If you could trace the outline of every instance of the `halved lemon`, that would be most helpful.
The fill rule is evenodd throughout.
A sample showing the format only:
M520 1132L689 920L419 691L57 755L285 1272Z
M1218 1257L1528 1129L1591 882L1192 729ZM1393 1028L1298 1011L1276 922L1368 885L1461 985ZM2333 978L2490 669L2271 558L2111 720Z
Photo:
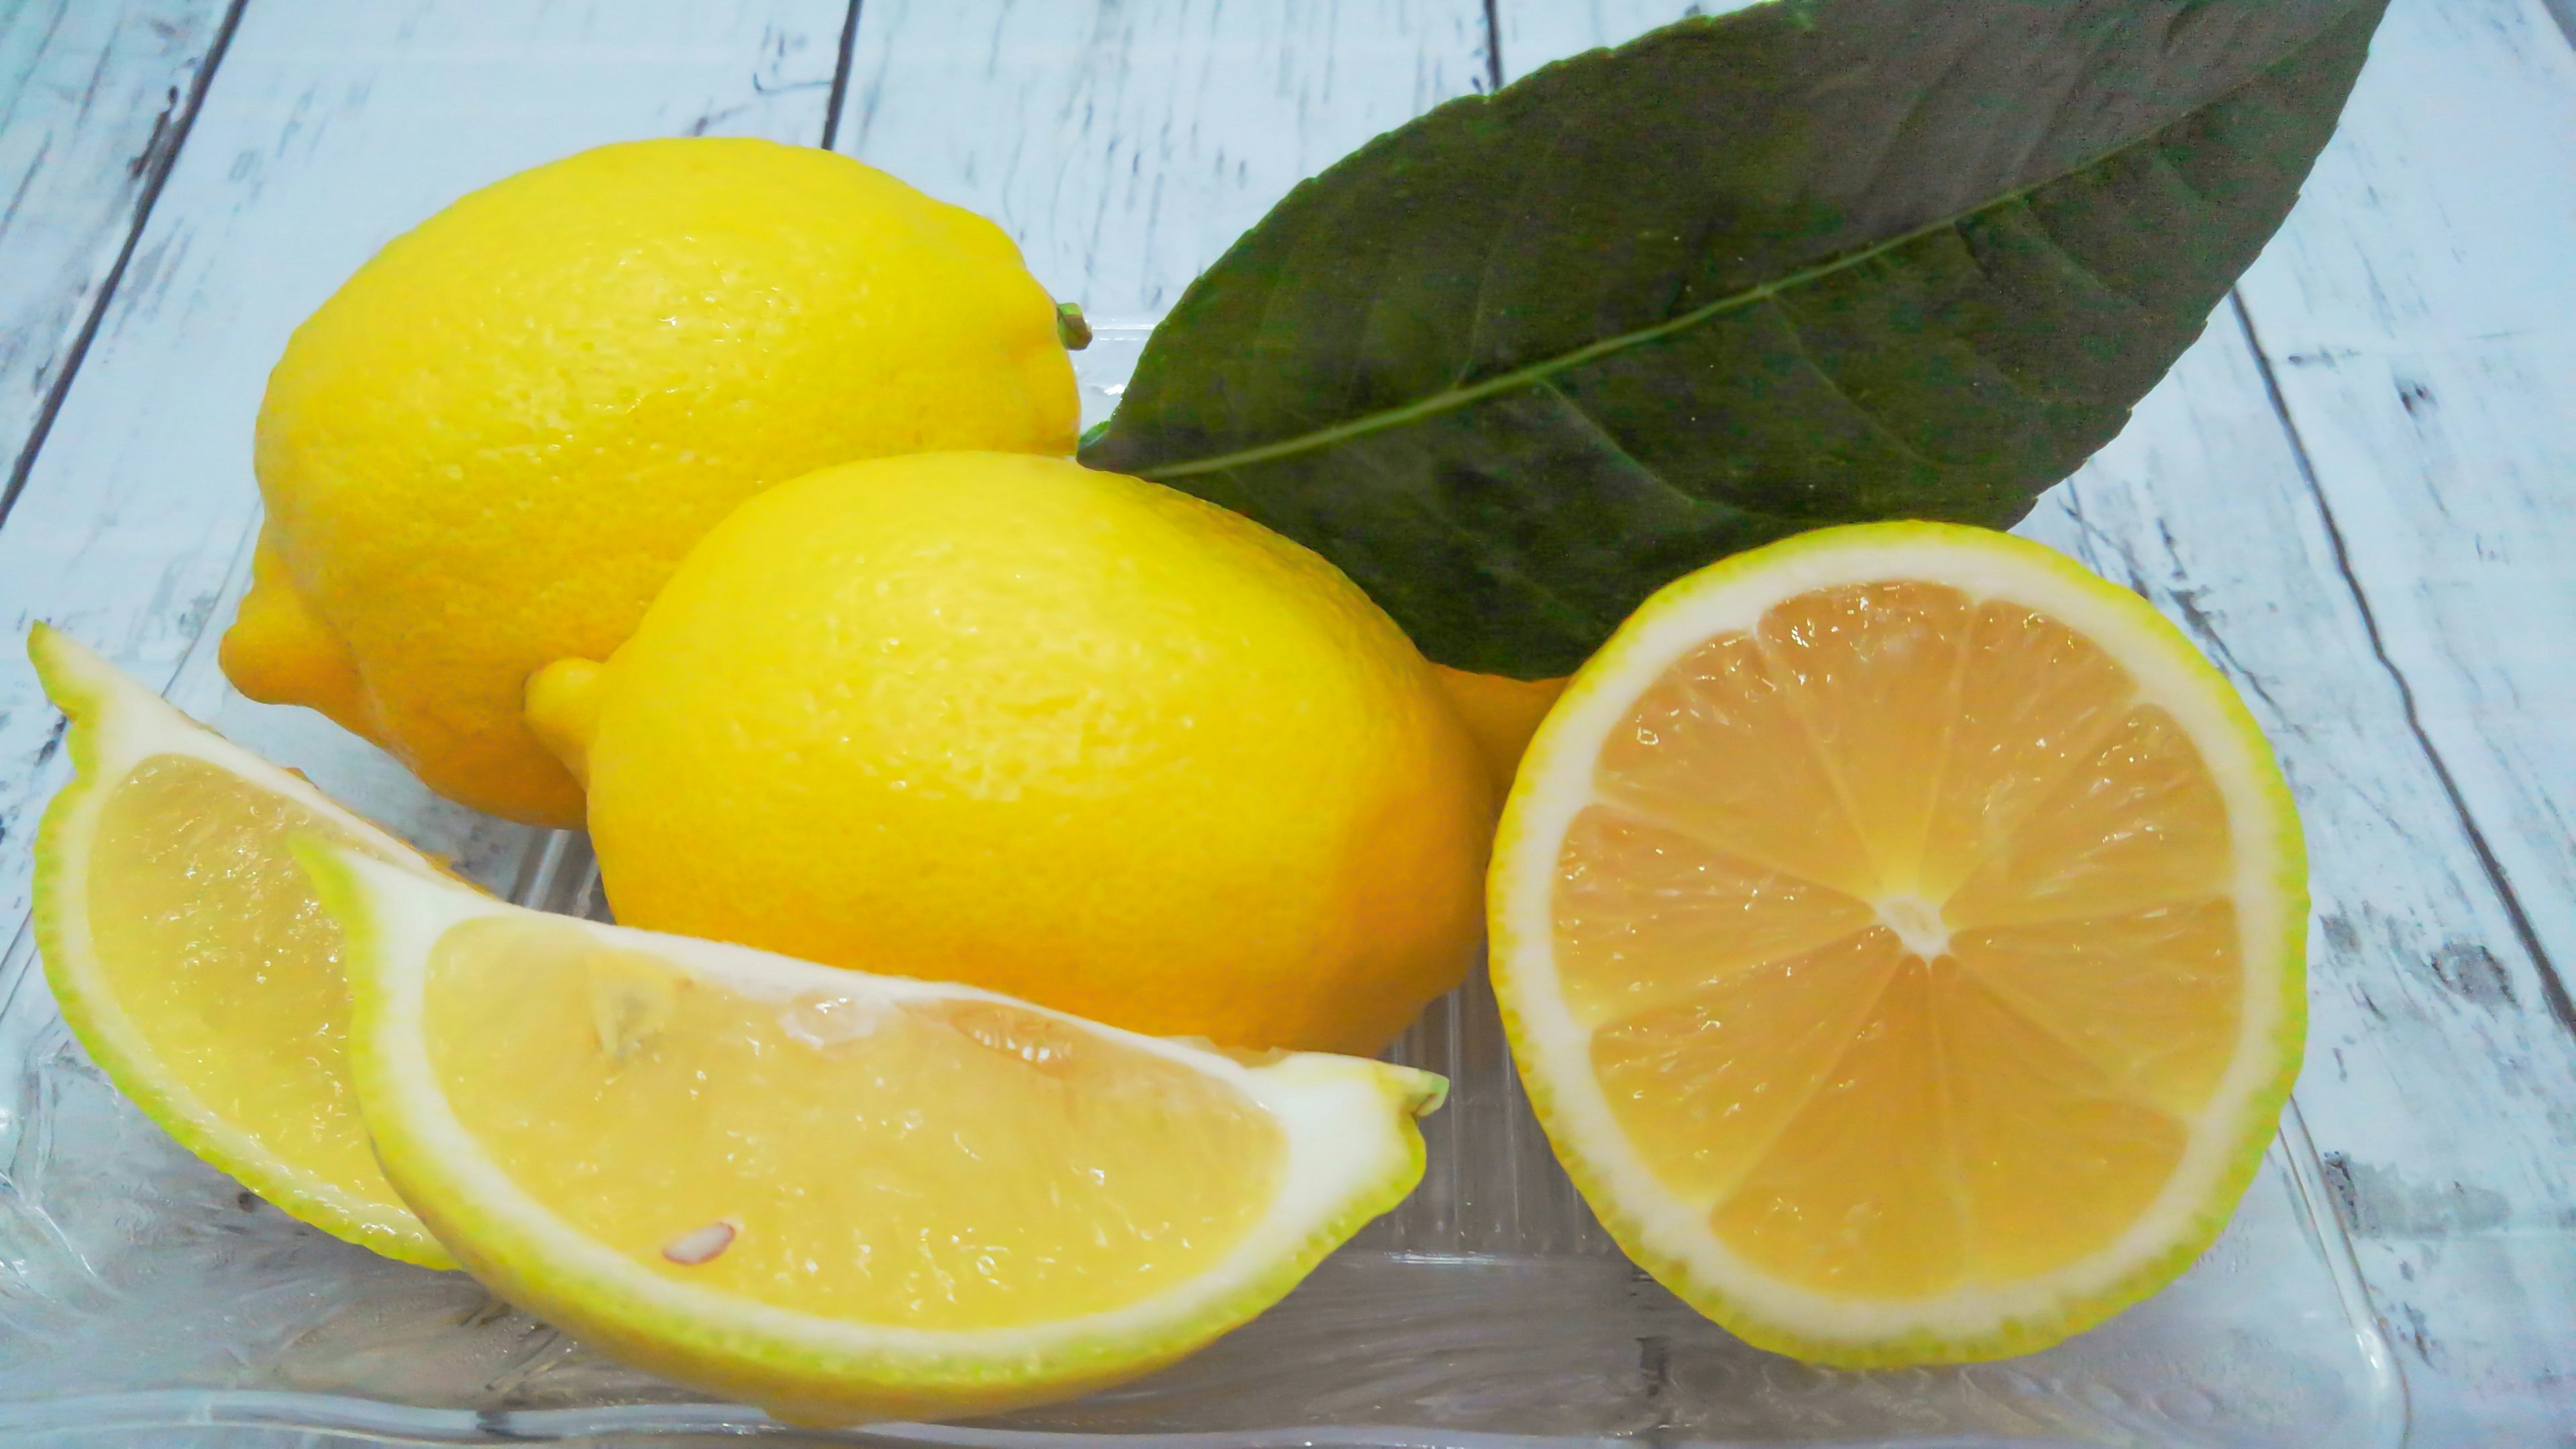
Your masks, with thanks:
M346 1073L347 996L339 959L341 939L287 849L293 834L337 840L418 877L438 879L437 868L407 846L340 807L302 779L216 736L68 636L39 622L29 635L28 652L49 695L68 717L73 778L48 807L35 846L34 921L49 984L71 1030L120 1090L184 1146L298 1219L397 1259L432 1267L455 1266L398 1198L371 1156Z
M1165 1365L1265 1309L1361 1225L1400 1202L1423 1171L1417 1119L1443 1097L1440 1077L1360 1059L1297 1053L1255 1060L1117 1030L972 988L861 974L726 945L529 912L326 847L306 862L350 936L358 1093L388 1173L442 1241L486 1285L615 1356L812 1425L974 1414L1079 1394Z
M1723 561L1658 592L1579 673L1536 737L1507 804L1489 889L1495 983L1520 1070L1558 1153L1615 1238L1675 1293L1752 1344L1828 1364L1864 1366L1989 1358L2046 1347L2158 1289L2208 1246L2253 1176L2301 1060L2306 866L2294 806L2263 737L2227 682L2151 607L2040 545L1970 527L1898 522L1823 530Z

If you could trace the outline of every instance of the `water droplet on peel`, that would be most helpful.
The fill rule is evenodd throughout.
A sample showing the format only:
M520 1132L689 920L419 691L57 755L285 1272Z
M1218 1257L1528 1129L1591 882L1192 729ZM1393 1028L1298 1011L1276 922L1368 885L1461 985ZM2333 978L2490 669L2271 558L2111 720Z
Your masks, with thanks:
M810 996L797 999L780 1017L781 1028L793 1039L809 1047L821 1049L862 1039L874 1033L884 1022L888 1009L885 1004L838 996Z
M967 1002L957 1004L940 1013L951 1029L982 1046L1050 1074L1071 1071L1079 1055L1080 1032L1062 1022L1035 1013L989 1003Z

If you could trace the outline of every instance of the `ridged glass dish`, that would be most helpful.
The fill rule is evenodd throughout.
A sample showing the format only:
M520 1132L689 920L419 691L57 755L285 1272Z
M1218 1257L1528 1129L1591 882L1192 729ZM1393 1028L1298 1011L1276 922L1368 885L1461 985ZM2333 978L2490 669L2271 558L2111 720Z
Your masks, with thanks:
M1431 1008L1396 1055L1452 1078L1449 1104L1426 1124L1430 1165L1421 1187L1276 1309L1204 1353L1146 1381L1071 1404L962 1426L889 1425L835 1436L791 1429L602 1360L454 1275L397 1265L298 1225L182 1151L118 1096L67 1035L23 932L0 964L0 1300L0 1443L66 1449L316 1449L363 1444L561 1443L678 1446L744 1443L991 1446L995 1449L1604 1445L2103 1445L2379 1449L2405 1440L2405 1389L2369 1308L2294 1105L2227 1233L2183 1279L2147 1303L2047 1353L1987 1365L1872 1373L1822 1371L1748 1348L1685 1307L1621 1258L1556 1165L1514 1077L1489 993L1478 980ZM598 914L597 880L582 840L488 822L431 799L391 762L306 713L253 706L222 685L209 636L178 672L172 699L516 899L548 909ZM1143 325L1100 325L1081 361L1089 414L1102 416L1143 341Z

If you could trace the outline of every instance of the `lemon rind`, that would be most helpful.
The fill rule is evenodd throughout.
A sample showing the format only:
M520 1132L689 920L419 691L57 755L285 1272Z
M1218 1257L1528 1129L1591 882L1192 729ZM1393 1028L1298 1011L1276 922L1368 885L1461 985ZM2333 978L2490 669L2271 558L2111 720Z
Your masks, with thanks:
M936 1330L859 1324L757 1303L657 1275L580 1233L516 1187L463 1128L437 1087L417 1026L431 945L449 928L476 917L535 914L457 888L427 886L352 853L306 842L298 850L347 936L356 1013L351 1050L358 1097L390 1178L461 1261L503 1296L669 1375L741 1395L799 1422L843 1422L886 1414L982 1412L1070 1395L1140 1375L1180 1357L1271 1306L1363 1225L1398 1204L1421 1178L1425 1156L1415 1117L1436 1108L1447 1084L1429 1073L1351 1058L1295 1053L1252 1067L1194 1045L1128 1033L975 988L862 975L731 945L580 921L578 928L741 988L850 990L858 983L888 996L990 1001L1049 1016L1221 1078L1273 1112L1287 1136L1286 1189L1225 1259L1183 1285L1120 1308L1030 1327Z
M1821 530L1728 559L1668 586L1646 602L1580 672L1536 735L1506 805L1488 889L1493 974L1501 1015L1532 1104L1569 1174L1624 1251L1693 1307L1751 1344L1813 1362L1856 1368L1983 1360L2036 1351L2091 1326L2163 1287L2209 1247L2255 1175L2301 1065L2305 1028L2306 857L2295 806L2258 726L2228 682L2152 606L2041 545L1985 530L1937 523L1896 522ZM1738 1259L1690 1219L1706 1213L1664 1193L1611 1119L1555 986L1550 905L1555 842L1585 798L1599 745L1642 683L1712 633L1751 627L1768 605L1813 587L1891 576L1930 578L2047 606L2130 668L2145 696L2175 714L2218 778L2239 855L2235 899L2277 908L2240 916L2246 979L2277 988L2248 994L2235 1057L2170 1187L2111 1248L2028 1283L2008 1308L1973 1290L1930 1301L1948 1312L1882 1305L1873 1322L1830 1321L1845 1301L1783 1283Z
M28 654L48 695L68 717L66 747L73 775L48 806L36 832L32 917L48 984L70 1031L93 1060L143 1113L182 1146L303 1223L388 1257L435 1270L458 1266L421 1223L398 1205L367 1199L291 1165L176 1083L160 1065L153 1045L98 976L86 910L88 846L106 801L137 765L156 756L177 755L198 759L297 802L398 860L418 860L421 874L435 869L406 845L341 807L303 780L213 733L70 637L40 621L29 633Z

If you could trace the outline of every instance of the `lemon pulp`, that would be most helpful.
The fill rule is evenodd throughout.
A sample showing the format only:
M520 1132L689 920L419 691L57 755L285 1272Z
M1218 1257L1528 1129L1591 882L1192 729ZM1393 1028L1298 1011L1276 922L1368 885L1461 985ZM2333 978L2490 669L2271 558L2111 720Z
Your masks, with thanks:
M1655 1178L1744 1261L1798 1288L1879 1299L1922 1298L2045 1274L2102 1249L2166 1186L2237 1048L2244 983L2226 802L2190 738L2103 649L2032 608L1933 583L1883 582L1816 588L1773 604L1752 629L1716 633L1653 680L1607 739L1585 804L1560 842L1554 904L1556 973L1613 1116Z
M1416 1121L1446 1094L1440 1078L1379 1062L1290 1052L1249 1060L1184 1042L1144 1037L968 987L866 974L722 944L534 913L342 851L298 845L298 857L351 941L353 1080L388 1174L447 1247L490 1289L623 1361L809 1426L984 1413L1085 1393L1157 1369L1250 1319L1420 1179L1423 1157Z
M572 1228L657 1274L784 1309L917 1329L980 1329L1046 1322L1119 1308L1188 1282L1225 1259L1277 1197L1286 1153L1278 1126L1237 1090L1188 1066L1015 1005L976 998L887 999L867 993L750 994L686 974L644 953L600 946L568 923L489 916L454 926L432 948L420 1030L436 1086L466 1131L521 1190Z
M344 938L291 855L290 839L310 835L416 876L437 876L433 863L339 807L300 778L214 735L73 639L41 623L29 631L28 652L50 698L66 712L73 777L47 807L35 848L34 926L48 981L65 1022L100 1068L145 1114L191 1151L298 1219L397 1259L438 1268L454 1264L397 1195L370 1152L349 1080L352 1015L343 975Z
M91 849L86 896L97 971L130 1018L148 1022L160 1064L186 1093L257 1140L290 1167L387 1205L399 1202L370 1154L347 1082L348 1003L341 965L341 936L283 843L297 832L356 846L356 837L290 799L264 791L203 759L166 753L145 759L112 788L103 805Z

